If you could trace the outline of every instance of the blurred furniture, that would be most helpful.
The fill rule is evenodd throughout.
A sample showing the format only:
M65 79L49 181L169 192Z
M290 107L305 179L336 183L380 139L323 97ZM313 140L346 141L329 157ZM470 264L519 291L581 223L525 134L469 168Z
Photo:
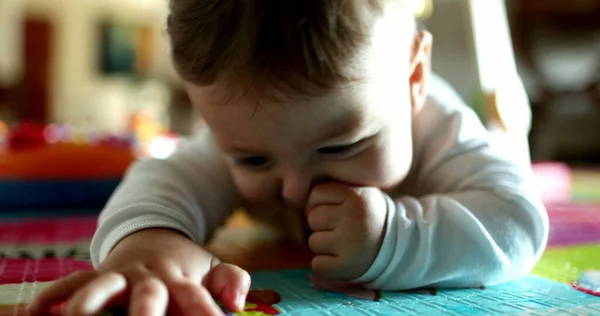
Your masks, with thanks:
M529 100L517 70L513 49L505 1L501 0L462 0L466 11L466 20L468 37L474 64L477 87L481 93L483 121L491 132L492 138L504 151L525 163L531 162L527 136L530 130L531 118L531 112Z
M27 16L22 20L23 34L14 45L21 45L23 50L21 58L23 64L22 73L15 77L13 82L4 87L0 83L0 102L5 108L0 108L0 112L4 112L8 119L15 119L42 122L46 122L52 108L51 95L52 85L51 64L53 57L54 26L50 20Z
M434 40L432 55L432 70L448 81L468 105L472 107L491 132L492 139L507 153L512 154L528 165L530 159L527 135L529 131L531 116L529 101L518 73L512 45L505 1L501 0L463 0L457 1L433 0L433 9L423 22L424 26L432 33Z
M511 5L511 20L515 47L519 60L521 74L527 78L527 89L532 101L533 117L534 121L530 138L533 156L539 160L600 158L600 141L595 137L589 137L600 133L600 78L600 0L583 0L575 1L553 0L512 0Z

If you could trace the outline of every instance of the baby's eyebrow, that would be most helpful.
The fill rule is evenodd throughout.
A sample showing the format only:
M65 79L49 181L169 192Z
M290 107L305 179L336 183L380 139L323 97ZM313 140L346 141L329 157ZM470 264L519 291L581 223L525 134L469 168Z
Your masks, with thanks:
M218 146L222 152L228 155L241 156L266 156L267 154L266 150L259 148L252 148L240 143L235 143L223 142L217 141Z
M263 152L254 149L236 145L231 145L233 146L228 146L223 148L223 151L230 154L238 155L259 156L263 156L267 155Z

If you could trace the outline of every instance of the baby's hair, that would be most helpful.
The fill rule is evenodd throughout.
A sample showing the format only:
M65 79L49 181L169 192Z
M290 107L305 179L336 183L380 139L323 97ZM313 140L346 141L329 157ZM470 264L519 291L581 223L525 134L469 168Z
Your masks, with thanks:
M168 32L171 41L173 62L182 79L197 85L206 86L218 82L247 83L263 92L271 90L287 93L303 93L324 92L356 79L348 72L348 64L368 41L371 28L375 19L382 15L386 0L171 0L171 10L168 20Z

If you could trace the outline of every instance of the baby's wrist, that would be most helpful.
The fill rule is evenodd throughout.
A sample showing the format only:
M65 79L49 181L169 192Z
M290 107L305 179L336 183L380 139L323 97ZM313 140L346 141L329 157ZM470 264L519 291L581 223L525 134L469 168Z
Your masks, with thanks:
M382 192L386 201L386 211L385 224L383 227L381 232L382 236L382 242L378 245L377 252L368 269L360 276L351 281L354 283L365 284L373 282L383 271L387 269L394 253L397 240L398 231L393 229L393 220L396 215L396 205L393 199L387 193Z

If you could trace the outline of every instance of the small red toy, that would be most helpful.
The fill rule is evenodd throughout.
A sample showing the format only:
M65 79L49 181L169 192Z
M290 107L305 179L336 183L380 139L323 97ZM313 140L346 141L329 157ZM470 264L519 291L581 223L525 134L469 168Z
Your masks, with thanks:
M34 148L44 146L47 144L45 136L45 125L38 124L32 123L21 123L16 126L10 129L7 136L6 144L9 150L21 150Z

